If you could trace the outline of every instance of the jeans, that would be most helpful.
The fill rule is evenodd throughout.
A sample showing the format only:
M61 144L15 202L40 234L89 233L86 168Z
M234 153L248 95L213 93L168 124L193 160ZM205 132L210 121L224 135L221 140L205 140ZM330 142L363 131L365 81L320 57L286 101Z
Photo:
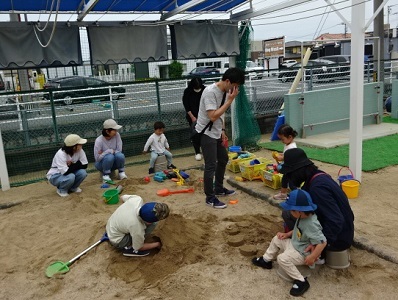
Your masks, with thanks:
M124 172L125 168L125 157L123 153L119 152L118 153L110 154L105 155L101 161L95 162L95 165L96 169L100 171L104 175L108 175L114 170L118 169L119 172Z
M167 150L166 149L163 153L159 153L159 154L154 151L151 151L150 156L151 154L150 161L150 167L153 168L154 168L156 161L159 155L165 155L167 160L167 166L170 166L172 163L172 154Z
M68 191L77 189L85 178L87 177L87 173L85 169L80 169L75 172L76 173L71 173L67 175L63 175L59 173L58 174L54 174L50 177L49 182L59 190L62 192L67 193Z
M228 155L225 147L222 146L222 139L214 139L210 137L203 133L201 140L201 146L205 164L204 177L203 184L204 182L204 192L208 198L215 196L215 191L223 191L223 183L226 167L228 160ZM213 189L213 180L215 177L215 183Z

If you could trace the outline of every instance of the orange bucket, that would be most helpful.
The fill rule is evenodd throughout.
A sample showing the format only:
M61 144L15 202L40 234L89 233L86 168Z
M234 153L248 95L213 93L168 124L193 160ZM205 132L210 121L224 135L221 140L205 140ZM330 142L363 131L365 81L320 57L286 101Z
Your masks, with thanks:
M343 181L341 184L342 189L346 195L349 199L354 199L358 197L359 191L360 182L357 180L345 180L347 181Z

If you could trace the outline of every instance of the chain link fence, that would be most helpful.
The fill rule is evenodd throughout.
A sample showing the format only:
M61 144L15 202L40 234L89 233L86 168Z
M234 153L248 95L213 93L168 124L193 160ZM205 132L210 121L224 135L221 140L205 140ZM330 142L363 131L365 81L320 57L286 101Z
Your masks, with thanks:
M163 121L166 125L166 134L174 155L194 155L189 138L190 132L182 103L182 95L189 81L185 80L158 80L139 82L132 82L80 89L72 88L65 89L43 90L35 92L0 93L0 128L3 140L11 185L15 186L45 179L45 174L51 164L52 157L62 144L64 138L71 133L78 134L89 141L84 147L90 162L88 171L94 171L93 162L93 146L95 138L101 134L103 120L112 118L122 125L121 133L128 164L148 161L148 157L141 155L146 140L153 131L154 121ZM258 120L262 118L276 118L284 99L284 95L288 93L291 83L280 80L279 74L271 71L263 74L262 79L255 80L248 76L246 83L246 91L251 109ZM317 80L312 76L300 82L296 92L349 85L349 75L345 74L342 78L333 77L329 80ZM385 77L386 86L397 75L392 67ZM229 110L226 115L227 128L231 126ZM261 132L272 132L273 126L265 129L261 127ZM366 83L368 78L364 77ZM213 83L209 81L206 85Z

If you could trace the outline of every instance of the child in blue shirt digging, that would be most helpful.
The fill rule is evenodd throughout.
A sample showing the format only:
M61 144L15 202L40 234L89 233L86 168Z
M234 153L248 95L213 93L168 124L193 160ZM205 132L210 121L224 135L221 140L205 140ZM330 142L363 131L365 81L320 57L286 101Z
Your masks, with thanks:
M272 261L276 259L280 267L294 280L293 285L290 291L290 295L295 296L303 295L308 289L310 285L306 278L300 273L296 266L303 265L313 266L327 244L326 239L322 232L322 228L314 212L317 208L317 205L313 203L310 195L305 191L297 189L290 193L286 201L279 204L285 210L289 210L293 216L297 219L293 230L287 233L279 232L272 240L268 248L263 256L252 259L252 263L257 266L267 269L272 269ZM311 253L307 252L311 245L315 246ZM283 252L278 255L279 251Z

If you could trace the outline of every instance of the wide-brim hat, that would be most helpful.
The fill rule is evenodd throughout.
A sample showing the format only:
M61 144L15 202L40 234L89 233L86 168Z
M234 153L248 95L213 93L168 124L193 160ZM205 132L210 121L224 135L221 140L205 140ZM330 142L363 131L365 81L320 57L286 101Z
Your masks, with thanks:
M153 223L163 219L167 218L169 214L169 209L168 205L164 203L150 202L145 204L140 208L139 214L143 221L144 221L148 223Z
M117 130L121 128L122 128L122 126L117 124L118 123L114 120L112 119L108 119L104 121L103 126L104 129L112 129Z
M83 144L87 143L87 139L84 139L79 136L80 135L74 134L69 134L64 140L65 146L71 147L76 145L79 144Z
M317 205L312 202L312 199L309 193L305 191L300 189L296 189L291 192L288 196L286 201L279 204L285 210L306 211L314 211L317 209Z
M288 150L284 152L284 161L281 167L280 172L280 173L285 174L287 174L306 166L313 165L314 163L310 160L308 158L306 154L302 149L298 148L294 148L292 149L288 149Z

